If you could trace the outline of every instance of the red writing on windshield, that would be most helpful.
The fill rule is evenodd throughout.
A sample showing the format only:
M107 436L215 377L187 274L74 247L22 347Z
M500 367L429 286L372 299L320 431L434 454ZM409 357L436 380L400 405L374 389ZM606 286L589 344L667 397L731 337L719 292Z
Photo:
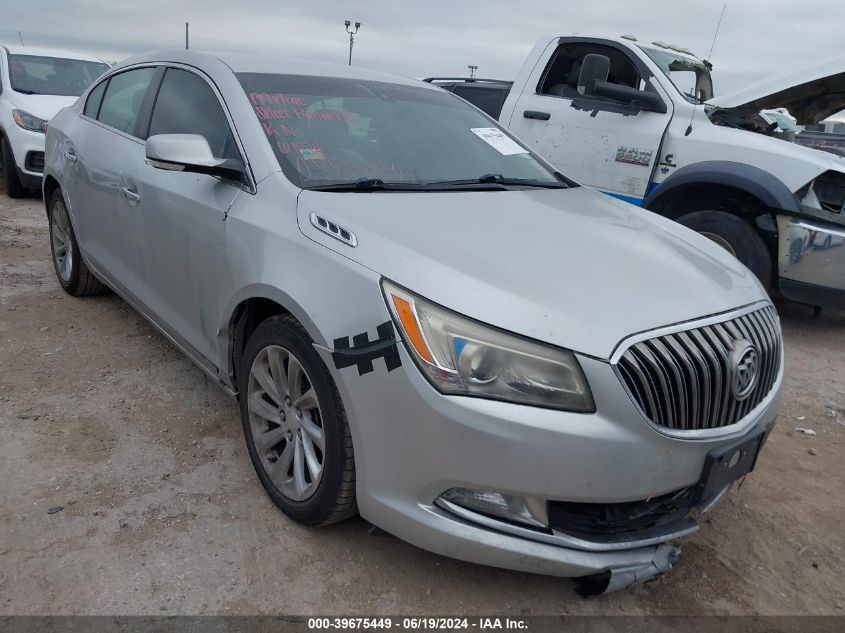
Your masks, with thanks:
M283 124L279 124L275 126L270 123L262 122L261 125L265 132L268 136L272 136L276 133L281 133L287 136L296 136L297 134L296 130L288 126Z
M302 106L307 106L309 101L300 95L290 95L279 93L264 93L250 92L249 97L253 104L262 105L279 105Z

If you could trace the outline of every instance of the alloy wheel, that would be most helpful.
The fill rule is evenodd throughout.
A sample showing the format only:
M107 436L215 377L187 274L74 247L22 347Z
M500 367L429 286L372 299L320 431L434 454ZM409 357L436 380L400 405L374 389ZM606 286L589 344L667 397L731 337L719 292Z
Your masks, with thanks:
M62 280L66 283L70 281L74 256L69 218L64 202L56 199L52 207L51 238L53 255L55 266Z
M295 501L304 501L315 493L323 474L325 443L320 406L312 381L300 362L290 350L278 345L272 345L262 349L253 362L250 372L247 397L250 430L257 455L266 473L277 488L288 498Z

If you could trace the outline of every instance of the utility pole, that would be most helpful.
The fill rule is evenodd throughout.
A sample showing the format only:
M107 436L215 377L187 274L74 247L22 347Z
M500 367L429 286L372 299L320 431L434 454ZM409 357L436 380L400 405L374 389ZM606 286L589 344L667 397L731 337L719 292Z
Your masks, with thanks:
M358 31L361 25L361 22L354 22L354 30L350 30L351 24L352 24L348 19L345 22L346 31L349 35L350 42L349 43L349 58L348 65L351 66L352 52L354 41L354 36Z
M18 30L19 40L20 38L21 46L24 47L25 45L22 36L21 32L22 31Z
M478 66L476 65L468 65L468 69L470 70L470 79L473 79L478 68Z
M189 51L189 24L187 21L185 24L185 49Z

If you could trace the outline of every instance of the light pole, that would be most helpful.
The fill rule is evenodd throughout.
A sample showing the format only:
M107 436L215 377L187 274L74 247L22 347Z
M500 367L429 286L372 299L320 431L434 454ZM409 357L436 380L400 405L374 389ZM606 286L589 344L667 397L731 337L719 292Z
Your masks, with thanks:
M346 20L345 23L346 30L349 35L350 42L349 43L349 60L348 65L351 66L352 52L354 41L354 36L358 31L361 25L361 22L354 22L354 30L350 30L352 23L348 20Z
M475 72L477 71L478 67L477 65L468 65L468 69L470 70L470 79L473 79L475 76Z

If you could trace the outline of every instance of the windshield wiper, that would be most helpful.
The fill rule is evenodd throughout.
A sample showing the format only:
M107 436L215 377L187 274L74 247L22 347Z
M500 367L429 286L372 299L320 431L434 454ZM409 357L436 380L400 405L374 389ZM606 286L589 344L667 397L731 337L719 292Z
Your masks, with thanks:
M546 181L535 179L513 178L507 178L500 174L486 174L475 179L468 179L445 181L429 182L428 186L436 187L441 186L469 186L491 184L506 186L521 186L526 187L549 188L555 189L560 188L568 188L568 184L562 180L552 181Z
M325 191L344 192L348 191L355 192L394 191L418 191L422 189L421 185L412 183L390 182L386 182L377 178L362 178L355 181L334 183L304 187L305 189L317 191Z
M13 91L23 94L30 95L32 95L41 94L37 92L32 90L20 88L13 88Z

